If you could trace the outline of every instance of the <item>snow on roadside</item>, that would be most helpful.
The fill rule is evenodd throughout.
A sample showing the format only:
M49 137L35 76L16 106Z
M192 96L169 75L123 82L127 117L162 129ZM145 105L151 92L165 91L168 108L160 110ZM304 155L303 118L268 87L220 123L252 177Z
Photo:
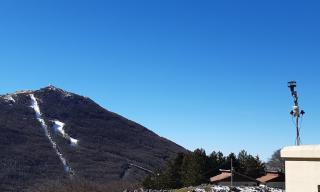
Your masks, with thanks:
M54 123L53 128L55 131L60 133L63 138L67 139L70 143L70 145L75 147L75 145L76 147L79 141L76 139L71 137L66 133L64 129L65 123L62 122L58 120L53 121Z
M40 108L36 99L34 95L32 94L30 94L31 101L31 105L30 107L34 109L37 120L41 123L41 125L45 132L45 134L49 140L52 145L52 146L59 158L63 165L66 172L72 172L71 168L69 167L67 162L63 155L59 150L56 143L55 142L52 138L48 130L48 128L43 118L41 113Z

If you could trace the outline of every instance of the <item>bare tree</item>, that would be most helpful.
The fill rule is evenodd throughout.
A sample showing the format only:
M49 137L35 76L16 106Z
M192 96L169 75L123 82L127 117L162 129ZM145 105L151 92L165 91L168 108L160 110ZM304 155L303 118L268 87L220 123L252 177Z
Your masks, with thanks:
M279 171L284 172L285 170L285 162L281 157L280 153L280 149L279 149L274 152L269 160L266 165L267 169L273 171Z

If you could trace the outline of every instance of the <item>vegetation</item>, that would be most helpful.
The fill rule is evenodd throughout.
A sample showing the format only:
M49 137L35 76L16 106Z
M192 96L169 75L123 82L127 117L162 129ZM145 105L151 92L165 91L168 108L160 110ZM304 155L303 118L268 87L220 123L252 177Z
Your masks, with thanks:
M279 171L284 172L285 170L285 162L283 158L282 160L280 153L280 149L278 150L276 150L273 154L269 160L266 164L266 167L270 170Z
M203 183L208 183L210 178L215 175L219 174L219 169L230 169L231 165L231 158L232 160L235 171L254 178L261 176L264 172L265 165L261 161L258 156L253 156L249 154L244 150L240 152L237 156L233 153L229 154L228 156L224 156L222 152L212 152L208 157L203 149L198 149L193 152L185 153L179 153L177 157L173 160L169 161L165 167L154 174L149 176L144 180L143 185L145 188L154 189L171 189L199 185Z
M138 187L138 185L131 183L123 181L116 181L104 183L95 182L93 181L89 181L85 179L74 178L72 179L60 178L62 179L54 180L44 180L34 185L29 187L26 191L27 192L117 192L122 191L126 189L128 190L132 190Z
M157 135L146 128L117 114L104 109L90 99L52 87L47 87L33 92L38 101L43 118L48 127L49 132L57 147L69 164L77 177L101 183L112 180L135 182L143 180L148 175L145 171L131 167L128 163L134 163L145 168L153 170L165 164L170 157L175 156L177 152L187 151L174 143ZM11 94L15 102L8 102L4 96L0 97L0 176L0 191L20 192L29 186L33 185L39 180L56 180L66 175L64 168L36 117L35 112L30 106L31 102L29 93ZM75 138L79 139L79 145L75 147L70 145L68 141L55 131L52 120L59 120L65 123L65 132Z

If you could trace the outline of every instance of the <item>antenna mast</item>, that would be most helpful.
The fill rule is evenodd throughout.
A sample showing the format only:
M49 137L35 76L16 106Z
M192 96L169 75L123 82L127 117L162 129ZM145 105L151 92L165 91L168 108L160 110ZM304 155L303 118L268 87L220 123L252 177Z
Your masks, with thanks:
M306 113L302 110L300 112L300 108L298 102L298 94L296 90L297 85L296 82L297 81L291 81L287 83L290 90L294 100L294 104L293 109L290 113L295 120L296 132L296 139L295 144L299 146L301 144L300 139L300 127L299 122L300 118Z

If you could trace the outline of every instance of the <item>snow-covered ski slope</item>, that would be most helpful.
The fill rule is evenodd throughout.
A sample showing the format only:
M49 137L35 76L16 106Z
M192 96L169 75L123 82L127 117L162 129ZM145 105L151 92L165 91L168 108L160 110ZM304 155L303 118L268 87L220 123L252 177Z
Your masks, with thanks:
M53 139L49 132L48 127L45 122L43 118L41 113L40 108L36 99L34 95L32 94L30 94L31 101L31 105L30 107L34 109L37 120L39 121L41 125L44 130L45 134L52 145L52 147L62 163L66 172L70 172L71 174L71 169L68 164L62 153L59 150L56 143Z
M76 139L71 137L66 133L64 129L65 123L62 122L58 120L53 121L54 123L53 128L55 131L56 132L61 133L59 134L69 142L71 146L72 146L76 147L79 141Z

